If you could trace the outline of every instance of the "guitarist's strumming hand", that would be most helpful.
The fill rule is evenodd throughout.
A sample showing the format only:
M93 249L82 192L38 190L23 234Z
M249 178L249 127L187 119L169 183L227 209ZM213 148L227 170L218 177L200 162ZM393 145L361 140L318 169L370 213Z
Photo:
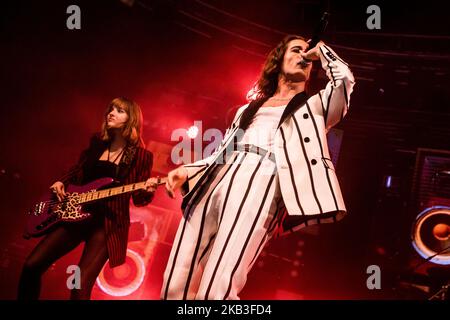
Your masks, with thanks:
M188 176L186 168L183 167L185 166L181 166L169 172L165 186L166 186L166 190L169 196L169 197L174 198L174 191L175 191L182 186L185 181L187 180L187 176Z
M56 195L59 201L62 201L66 196L64 185L61 181L57 181L52 185L50 187L51 191Z

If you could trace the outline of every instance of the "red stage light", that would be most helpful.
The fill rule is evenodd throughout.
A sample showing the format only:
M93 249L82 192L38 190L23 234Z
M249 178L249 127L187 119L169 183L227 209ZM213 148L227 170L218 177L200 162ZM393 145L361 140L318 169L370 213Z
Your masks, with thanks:
M102 270L97 279L97 286L104 292L112 296L126 296L131 294L137 290L141 285L145 276L145 265L141 256L133 250L127 249L127 256L125 264L124 264L111 270L107 264Z

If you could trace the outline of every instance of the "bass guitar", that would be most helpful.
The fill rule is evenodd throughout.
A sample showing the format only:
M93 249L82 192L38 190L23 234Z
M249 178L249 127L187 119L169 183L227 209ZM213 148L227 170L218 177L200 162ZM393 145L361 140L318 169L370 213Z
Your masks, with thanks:
M60 202L54 193L47 194L28 211L29 218L26 225L24 234L24 238L37 237L44 235L51 228L57 224L64 222L78 222L90 218L92 214L84 210L85 205L103 199L135 191L141 189L145 189L145 181L106 189L103 188L113 183L115 179L109 178L102 178L82 186L70 185L66 188L66 197ZM167 183L165 178L158 178L157 186Z

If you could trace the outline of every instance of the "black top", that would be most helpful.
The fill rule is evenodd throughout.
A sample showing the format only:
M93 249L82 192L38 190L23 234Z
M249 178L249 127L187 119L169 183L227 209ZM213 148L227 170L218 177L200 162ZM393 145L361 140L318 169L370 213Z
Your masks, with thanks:
M117 179L118 166L110 161L106 160L97 160L90 165L85 168L84 175L84 184L91 182L98 179L107 177ZM90 219L96 221L101 221L102 217L106 212L107 208L105 205L105 201L95 201L86 205L85 205L84 209L88 212L97 213L93 216L98 218L96 219ZM116 186L117 182L110 185L103 187L108 188Z
M104 160L97 160L91 165L86 168L84 174L84 184L88 183L101 178L109 177L115 179L117 179L118 166L110 161Z

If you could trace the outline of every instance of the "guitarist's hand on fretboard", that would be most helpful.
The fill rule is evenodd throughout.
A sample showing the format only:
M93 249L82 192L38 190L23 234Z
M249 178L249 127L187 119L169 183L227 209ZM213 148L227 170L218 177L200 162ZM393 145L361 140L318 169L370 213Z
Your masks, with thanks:
M147 180L144 185L146 191L149 192L155 192L158 186L166 183L166 178L154 177L152 177Z
M157 178L152 177L147 180L144 185L146 191L154 193L156 190L158 185L157 182Z

